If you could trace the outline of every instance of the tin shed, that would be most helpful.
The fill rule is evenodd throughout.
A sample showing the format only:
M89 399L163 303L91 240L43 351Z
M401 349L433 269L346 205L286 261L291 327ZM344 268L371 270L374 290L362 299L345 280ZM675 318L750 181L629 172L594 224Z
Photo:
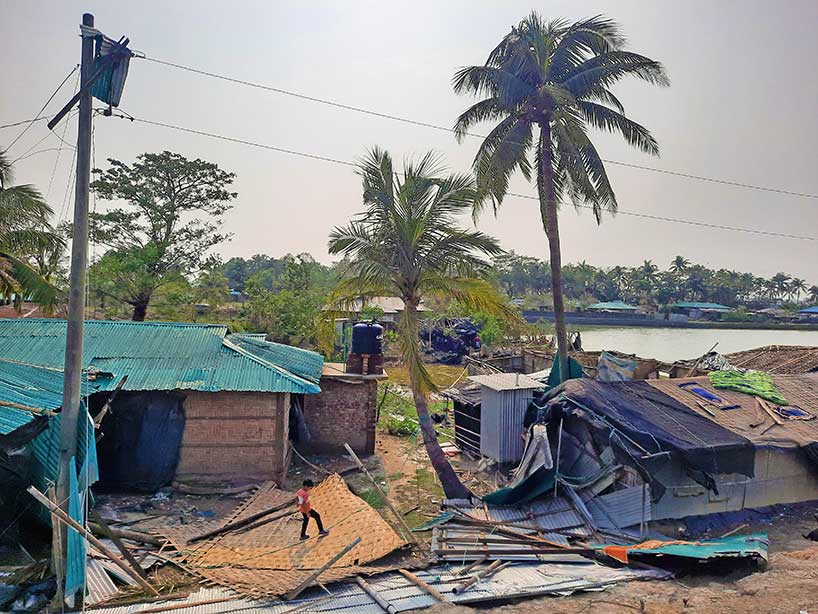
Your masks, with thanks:
M523 425L526 409L533 396L534 391L543 388L543 384L535 379L516 373L497 373L495 374L473 376L468 379L481 385L480 436L480 453L501 463L511 463L518 462L522 456L523 448L522 434L524 430Z

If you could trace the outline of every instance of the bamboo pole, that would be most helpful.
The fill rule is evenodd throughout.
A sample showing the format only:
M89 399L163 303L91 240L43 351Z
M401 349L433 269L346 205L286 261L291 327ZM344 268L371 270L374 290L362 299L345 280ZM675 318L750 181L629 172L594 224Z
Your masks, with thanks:
M118 557L113 554L103 543L52 502L33 486L30 486L27 490L36 500L47 508L66 525L74 529L115 564L136 581L142 588L155 595L159 595L158 591L147 582L136 571L132 569Z
M463 593L482 579L488 578L509 565L511 563L498 560L492 563L489 567L473 575L461 584L452 588L452 592L457 595Z
M361 588L373 599L382 610L388 614L397 614L397 610L392 604L387 601L361 577L357 575L356 581Z
M397 571L411 582L440 602L447 602L448 600L445 596L427 583L411 572L404 569L400 569Z
M476 567L488 560L488 556L482 556L482 557L471 563L467 566L454 573L455 576L462 576L466 574Z
M219 528L193 537L186 542L193 543L231 531L245 526L267 515L280 510L292 504L296 500L293 498L281 503L241 519L229 523Z
M345 443L344 446L349 455L359 468L370 480L378 492L382 497L386 505L392 512L407 533L407 541L417 545L417 540L402 515L393 505L389 500L385 492L380 487L375 479L363 464L350 446Z
M95 509L89 509L89 518L93 519L101 528L103 534L113 542L115 546L127 561L140 576L146 581L148 581L147 575L133 555L120 539L110 528Z
M347 553L357 546L361 542L361 538L357 536L357 538L329 560L322 566L311 574L295 588L288 593L284 598L286 600L291 600L296 597L324 572Z

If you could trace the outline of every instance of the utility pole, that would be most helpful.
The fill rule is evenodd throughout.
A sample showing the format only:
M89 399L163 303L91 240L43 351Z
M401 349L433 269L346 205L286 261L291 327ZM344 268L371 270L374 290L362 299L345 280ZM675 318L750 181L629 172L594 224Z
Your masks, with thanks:
M92 106L91 89L88 85L92 75L94 55L94 38L83 35L82 40L81 63L81 79L77 147L76 182L68 314L65 357L63 399L61 418L60 451L56 493L59 507L68 515L69 481L70 459L76 455L78 436L78 423L80 417L83 339L87 259L88 249L88 213L91 154ZM82 19L83 26L94 27L94 16L87 12ZM62 544L67 544L67 528L61 524ZM67 548L63 548L61 566L64 572Z

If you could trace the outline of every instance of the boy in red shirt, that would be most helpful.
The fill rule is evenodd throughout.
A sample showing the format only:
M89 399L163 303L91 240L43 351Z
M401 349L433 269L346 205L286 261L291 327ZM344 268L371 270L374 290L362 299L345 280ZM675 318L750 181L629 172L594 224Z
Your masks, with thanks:
M303 482L303 487L297 493L297 506L302 515L302 525L300 538L302 541L308 539L307 530L310 517L315 519L319 531L319 535L324 536L330 532L325 530L319 513L312 509L309 498L310 491L314 485L313 481L306 478Z

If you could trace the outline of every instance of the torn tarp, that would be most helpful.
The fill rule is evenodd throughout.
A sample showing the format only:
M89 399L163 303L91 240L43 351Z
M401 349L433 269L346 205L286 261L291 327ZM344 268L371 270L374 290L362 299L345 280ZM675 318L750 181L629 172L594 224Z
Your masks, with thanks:
M691 542L676 540L668 541L652 540L628 546L602 546L603 552L623 563L628 564L631 556L640 559L664 556L680 557L691 559L706 560L726 557L755 559L766 561L768 548L768 536L764 533L745 535L736 535L718 539Z
M754 474L754 447L753 443L689 409L676 400L642 381L606 383L588 379L569 380L554 393L539 413L538 421L549 422L565 417L577 419L587 423L601 447L611 445L619 462L631 466L650 484L653 500L659 500L666 489L652 476L672 458L683 464L690 477L714 492L716 488L712 475L737 473L752 478Z

